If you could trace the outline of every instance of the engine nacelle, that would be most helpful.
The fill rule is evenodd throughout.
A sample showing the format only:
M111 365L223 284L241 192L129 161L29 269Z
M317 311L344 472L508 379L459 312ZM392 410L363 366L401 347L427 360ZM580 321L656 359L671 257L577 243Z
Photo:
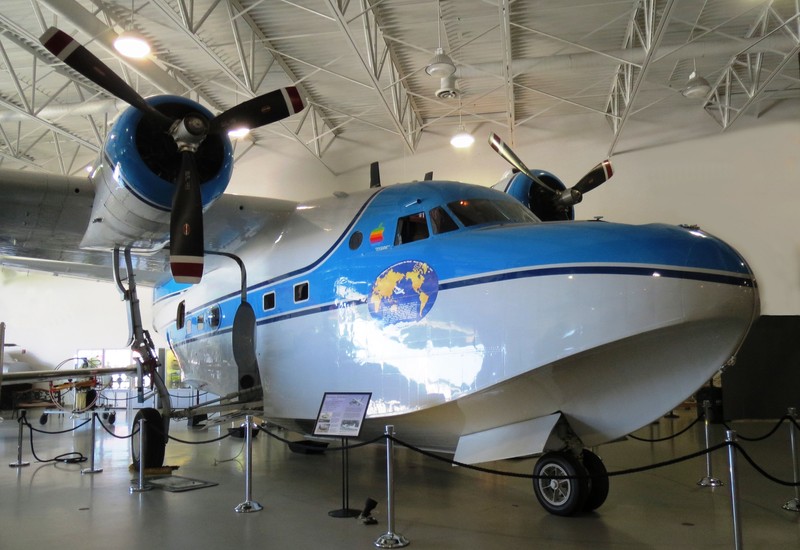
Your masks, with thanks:
M548 192L521 172L512 171L492 187L513 196L527 207L542 221L561 221L574 219L574 210L572 206L565 208L556 206L553 200L553 194ZM553 190L560 192L567 188L556 176L549 172L541 170L530 171L545 184Z
M96 188L91 220L81 243L83 248L103 249L130 246L136 251L152 251L162 248L169 240L170 215L176 179L180 168L180 157L176 144L162 123L130 106L115 122L105 141L100 161L90 177ZM204 211L223 193L230 180L233 167L233 148L227 135L209 134L199 147L196 156ZM171 118L179 119L190 112L201 112L208 120L214 117L205 107L191 100L175 96L156 96L146 101Z

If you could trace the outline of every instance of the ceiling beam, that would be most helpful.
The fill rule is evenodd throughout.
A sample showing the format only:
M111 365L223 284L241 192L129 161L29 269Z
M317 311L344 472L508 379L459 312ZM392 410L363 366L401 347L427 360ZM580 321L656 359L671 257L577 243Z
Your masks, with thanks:
M353 35L341 7L340 3L335 0L327 0L334 19L345 38L358 59L361 66L369 78L374 92L385 112L401 137L405 146L409 152L414 153L416 140L414 136L418 133L420 119L415 110L411 109L408 120L409 128L405 127L399 115L404 114L402 109L412 105L402 78L394 79L391 85L391 91L399 97L400 101L395 101L395 108L384 94L379 80L380 74L380 66L370 66L369 61L365 60ZM370 25L377 24L374 20L369 19L372 10L366 10L361 13L362 23L366 26L365 33L372 33ZM389 63L395 64L389 55ZM388 44L384 43L385 48L389 48Z

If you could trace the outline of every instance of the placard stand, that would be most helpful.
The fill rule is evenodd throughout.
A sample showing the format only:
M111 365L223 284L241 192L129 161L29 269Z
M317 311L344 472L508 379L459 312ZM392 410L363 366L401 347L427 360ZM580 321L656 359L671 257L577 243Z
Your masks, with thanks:
M349 508L349 459L348 438L359 436L361 429L371 397L371 392L359 393L347 392L343 393L325 392L316 420L314 432L314 436L335 437L340 437L342 457L342 508L328 512L329 516L337 518L351 518L359 516L360 510Z
M360 514L360 510L349 508L349 456L348 441L345 437L341 438L342 451L342 508L328 512L329 516L337 518L351 518L356 517Z

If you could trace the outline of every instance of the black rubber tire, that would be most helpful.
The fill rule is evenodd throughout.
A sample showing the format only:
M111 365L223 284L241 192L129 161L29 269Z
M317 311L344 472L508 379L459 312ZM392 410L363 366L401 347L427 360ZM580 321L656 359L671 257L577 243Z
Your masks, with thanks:
M143 431L144 463L144 468L158 468L162 466L164 461L166 440L164 433L163 420L161 415L156 409L150 408L143 408L136 413L132 427L132 431L137 431L138 422L141 417L145 420ZM140 453L139 452L139 435L137 432L131 439L131 456L133 465L135 469L139 468Z
M609 479L607 476L607 471L601 459L594 453L585 448L582 453L582 458L583 466L591 477L589 485L589 494L583 509L586 512L590 512L600 507L606 501L609 491Z
M589 481L586 470L574 455L568 452L550 452L542 456L537 462L534 469L533 489L537 499L544 509L552 514L560 516L572 516L582 512L589 495ZM578 476L575 478L558 478L558 476Z

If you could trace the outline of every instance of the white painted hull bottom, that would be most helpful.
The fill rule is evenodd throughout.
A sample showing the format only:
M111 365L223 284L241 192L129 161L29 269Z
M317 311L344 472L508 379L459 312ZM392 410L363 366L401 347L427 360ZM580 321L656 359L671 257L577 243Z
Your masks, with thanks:
M437 306L463 304L457 333L471 332L474 336L470 346L429 344L422 350L435 361L458 368L451 381L445 381L442 369L435 370L436 380L411 379L415 370L403 362L420 361L415 349L408 349L404 357L389 358L373 348L386 346L374 337L363 340L373 345L356 351L325 332L325 326L358 342L359 319L369 318L364 311L349 312L347 318L337 311L276 323L258 335L268 351L259 358L262 379L265 383L265 416L281 426L310 432L324 391L373 391L373 404L403 406L397 391L397 377L418 392L395 415L371 409L361 435L365 440L382 434L386 424L394 425L398 438L423 448L453 452L461 436L561 412L584 446L593 446L624 436L676 407L719 370L737 351L758 311L758 292L750 287L680 278L615 275L576 275L505 281L439 293ZM480 373L465 381L465 366L478 357L481 362ZM424 394L424 388L447 386L470 388L456 395L456 391ZM501 305L501 312L489 319L479 314L488 310L482 299ZM548 334L538 332L536 319L547 315ZM297 361L279 366L269 359L293 356ZM411 327L395 336L396 341L408 341ZM435 308L425 321L436 327ZM328 371L320 370L320 364L332 365ZM558 333L552 330L556 317Z

